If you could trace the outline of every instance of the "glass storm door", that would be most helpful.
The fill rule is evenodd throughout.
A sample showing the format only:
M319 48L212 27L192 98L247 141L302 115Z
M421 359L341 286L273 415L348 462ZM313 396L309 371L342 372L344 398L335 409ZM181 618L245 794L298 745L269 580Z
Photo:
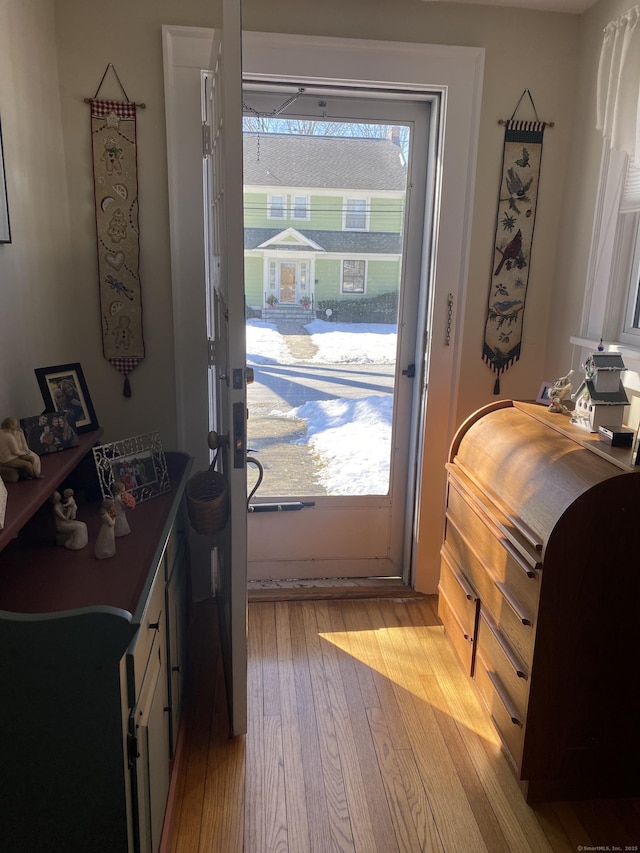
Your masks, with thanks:
M245 295L247 310L247 361L254 368L255 382L248 388L248 443L264 467L264 478L252 499L248 523L248 578L253 579L408 576L408 551L415 493L413 453L421 403L421 376L424 359L425 296L420 297L423 257L430 103L379 96L359 100L327 89L298 95L287 109L274 113L298 88L289 86L275 92L245 81L244 161ZM313 292L314 319L302 319L298 327L261 317L262 283L268 275L268 258L261 259L260 245L280 238L285 228L295 229L295 239L305 239L314 280L304 284ZM295 218L294 205L285 210L286 221L269 222L268 197L276 174L280 193L305 198L304 221ZM295 264L281 263L279 276L280 302L296 302ZM255 483L250 467L248 488Z

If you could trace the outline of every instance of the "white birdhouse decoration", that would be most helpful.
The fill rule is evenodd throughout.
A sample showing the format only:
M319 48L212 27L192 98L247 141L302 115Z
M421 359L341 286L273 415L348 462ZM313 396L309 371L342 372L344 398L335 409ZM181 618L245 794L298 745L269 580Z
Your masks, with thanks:
M624 407L630 403L621 380L621 373L626 367L619 353L595 353L590 355L585 364L585 379L573 396L575 407L573 421L590 432L598 432L600 426L616 427L622 425L624 414Z

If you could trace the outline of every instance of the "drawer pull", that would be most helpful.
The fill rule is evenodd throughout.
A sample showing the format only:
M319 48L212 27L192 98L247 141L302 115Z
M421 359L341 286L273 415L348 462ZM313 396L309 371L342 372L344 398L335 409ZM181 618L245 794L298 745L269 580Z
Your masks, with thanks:
M494 638L502 650L518 678L528 680L528 676L525 670L521 667L520 663L497 629L485 614L484 619L485 623L490 630L494 637Z
M154 622L148 623L148 627L149 629L159 631L160 627L160 622L158 621Z
M522 727L523 723L519 718L516 712L504 691L500 682L496 675L485 666L486 671L495 691L506 710L513 724Z
M498 588L505 599L518 618L524 626L532 627L533 623L525 614L520 607L519 603L513 597L507 586L505 584L496 581L495 584Z

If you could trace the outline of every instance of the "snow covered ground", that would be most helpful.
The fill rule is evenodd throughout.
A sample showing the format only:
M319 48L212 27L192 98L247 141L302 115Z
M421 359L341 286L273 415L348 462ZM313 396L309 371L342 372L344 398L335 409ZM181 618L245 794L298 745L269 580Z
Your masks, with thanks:
M286 417L305 419L307 424L306 442L313 446L325 464L321 474L321 482L329 494L387 494L388 488L393 397L389 394L372 396L356 399L339 398L327 401L310 401L285 413ZM306 326L318 351L313 359L314 363L331 364L392 364L395 360L397 334L395 325L330 323L320 320L315 320ZM248 320L247 325L247 363L256 365L293 363L285 339L279 334L275 325L259 320Z

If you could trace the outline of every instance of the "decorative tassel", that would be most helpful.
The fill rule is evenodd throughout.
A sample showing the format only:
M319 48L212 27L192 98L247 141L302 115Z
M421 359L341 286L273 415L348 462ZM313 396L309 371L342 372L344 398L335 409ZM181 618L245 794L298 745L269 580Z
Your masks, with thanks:
M493 392L495 396L500 394L500 379L499 375L498 375L495 381Z
M132 394L131 389L130 382L128 376L125 376L124 383L123 392L123 396L127 398L130 398Z

